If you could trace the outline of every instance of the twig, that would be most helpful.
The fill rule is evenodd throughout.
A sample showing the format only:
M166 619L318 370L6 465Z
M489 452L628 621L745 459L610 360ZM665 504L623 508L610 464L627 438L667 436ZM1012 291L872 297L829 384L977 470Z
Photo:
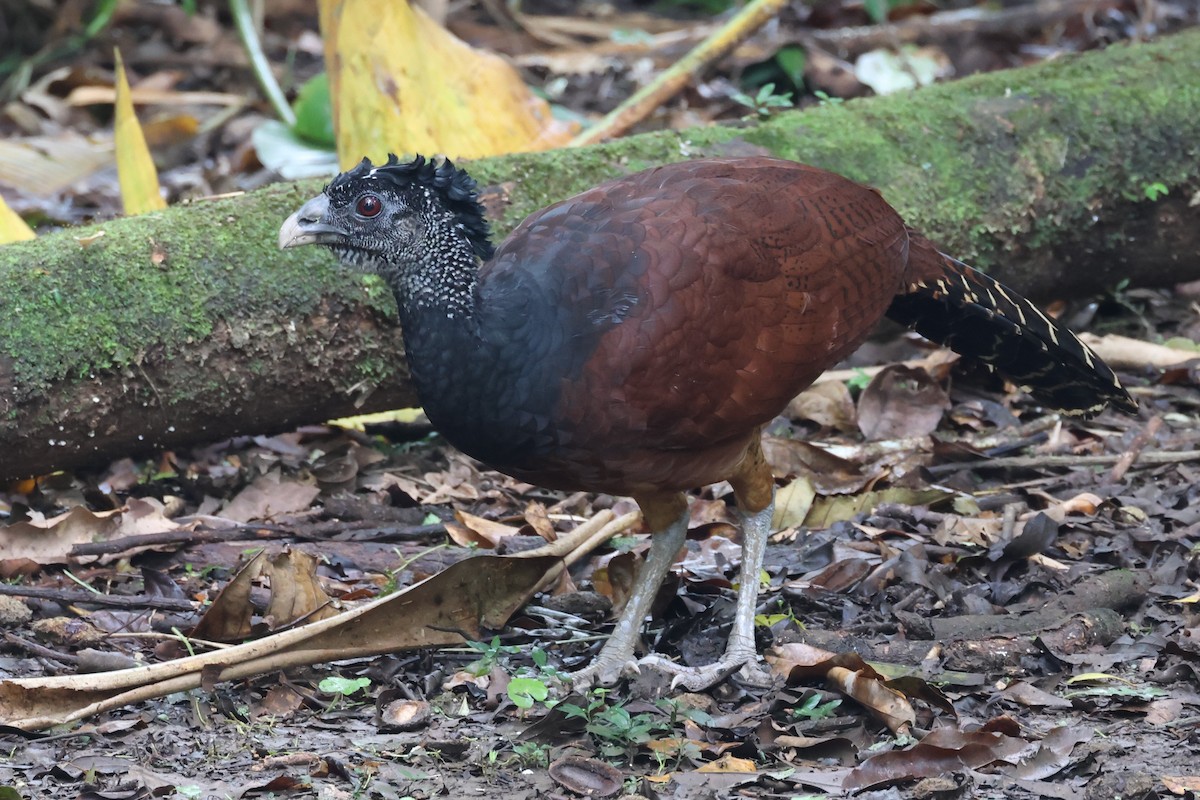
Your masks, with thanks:
M1042 455L1010 457L936 465L926 468L934 477L964 470L1035 467L1060 467L1106 466L1115 464L1124 456L1112 454L1096 455ZM1196 461L1200 461L1200 450L1161 452L1144 453L1138 460L1140 466L1153 466Z
M776 15L787 4L786 0L753 0L727 23L694 48L677 62L590 128L571 141L571 146L593 144L623 133L681 90L701 68L725 55Z
M301 527L266 524L242 525L225 529L202 528L191 530L185 528L74 545L69 554L71 558L118 554L134 548L160 547L166 545L190 545L236 541L265 541L289 538L304 541L327 541L333 538L377 542L418 541L444 534L446 528L440 523L431 525L385 524L374 521L363 520L351 522L332 521ZM363 535L347 537L344 533L364 530Z
M27 651L33 655L70 665L77 665L80 660L78 656L57 651L28 640L6 631L3 635L4 640L14 647Z
M858 51L913 42L925 39L944 39L970 33L980 34L999 33L1040 28L1094 9L1099 5L1095 0L1043 0L1036 3L995 10L973 7L959 10L940 12L926 17L914 16L895 23L812 31L806 32L805 37L844 50Z
M1135 437L1129 448L1123 453L1111 471L1108 479L1113 483L1121 481L1128 470L1141 455L1144 448L1156 435L1162 423L1161 415L1156 415L1151 418L1143 429Z
M189 612L196 610L196 604L191 601L173 598L141 596L127 596L100 594L76 589L57 589L42 587L31 587L16 585L0 584L0 595L28 597L70 604L85 604L130 609L150 609L162 611Z

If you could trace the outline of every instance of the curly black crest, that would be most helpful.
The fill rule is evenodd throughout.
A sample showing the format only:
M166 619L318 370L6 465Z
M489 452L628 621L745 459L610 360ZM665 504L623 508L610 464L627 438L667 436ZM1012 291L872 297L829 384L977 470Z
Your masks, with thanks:
M337 193L360 179L373 179L383 181L401 192L416 187L423 187L432 191L442 205L453 214L471 242L474 252L485 261L492 257L494 250L490 237L490 227L485 215L485 209L478 199L478 184L466 171L457 168L448 158L439 163L417 154L411 162L401 163L396 154L389 154L386 164L375 167L367 157L352 169L338 175L326 188L326 193Z

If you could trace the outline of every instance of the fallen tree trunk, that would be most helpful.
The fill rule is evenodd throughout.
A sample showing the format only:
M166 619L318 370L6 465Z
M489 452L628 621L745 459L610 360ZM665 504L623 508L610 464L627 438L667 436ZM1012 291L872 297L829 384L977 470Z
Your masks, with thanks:
M185 205L0 248L0 480L248 433L263 433L336 416L415 404L390 296L379 282L335 271L331 257L313 247L279 253L274 247L279 222L321 186L312 182L277 186L240 197ZM501 234L532 210L624 171L683 158L768 152L828 168L878 187L911 223L956 255L1035 295L1112 287L1125 278L1147 285L1200 277L1200 230L1191 201L1200 185L1195 143L1200 140L1200 32L1189 32L1153 44L1121 46L1011 72L989 74L904 95L822 106L742 128L717 127L633 137L598 147L496 158L475 163L471 171L488 187Z

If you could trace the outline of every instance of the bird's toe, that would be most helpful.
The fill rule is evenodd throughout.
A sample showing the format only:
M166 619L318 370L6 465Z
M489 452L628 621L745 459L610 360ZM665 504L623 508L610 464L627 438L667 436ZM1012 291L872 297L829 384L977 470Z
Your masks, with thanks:
M598 686L608 687L614 685L620 681L622 677L636 675L639 671L638 663L632 659L622 660L597 658L592 664L571 674L569 678L572 690L579 692L586 692L592 688Z

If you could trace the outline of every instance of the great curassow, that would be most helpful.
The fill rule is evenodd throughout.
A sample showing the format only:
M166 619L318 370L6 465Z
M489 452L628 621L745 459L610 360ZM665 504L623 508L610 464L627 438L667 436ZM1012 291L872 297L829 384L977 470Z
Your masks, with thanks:
M505 473L544 487L629 495L636 499L654 536L630 599L610 638L590 666L573 675L575 687L611 682L647 660L675 675L674 684L700 690L739 670L741 679L760 684L768 679L756 653L753 628L758 582L772 515L774 481L760 449L760 429L818 376L856 348L885 315L1008 375L1047 404L1076 414L1136 407L1111 370L1077 338L1020 296L941 252L904 222L877 192L821 169L767 157L699 160L658 167L606 183L532 214L495 250L474 180L451 164L390 159L385 166L364 162L341 175L282 224L279 246L325 245L346 264L382 275L395 294L413 380L430 421L456 448ZM685 490L728 479L742 513L744 544L735 618L723 657L707 667L683 667L656 656L633 662L638 634L657 589L686 539L688 512Z

